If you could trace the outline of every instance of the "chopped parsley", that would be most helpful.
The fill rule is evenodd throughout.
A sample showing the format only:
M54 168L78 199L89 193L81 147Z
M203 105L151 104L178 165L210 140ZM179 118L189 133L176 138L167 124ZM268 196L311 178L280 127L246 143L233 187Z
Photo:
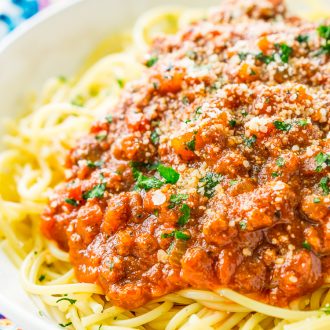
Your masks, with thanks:
M117 79L117 82L120 88L123 88L124 86L124 81L121 79Z
M192 140L185 143L187 147L190 151L195 151L196 141L196 137L194 136Z
M247 226L247 224L246 220L241 220L243 221L239 221L239 225L241 230L246 230Z
M298 125L303 127L307 126L308 123L306 119L301 119L298 121Z
M230 121L229 119L229 124L231 127L235 127L237 122L235 121L237 120L232 119Z
M102 160L94 162L89 160L87 160L87 167L91 168L95 168L100 167L103 165L103 161Z
M158 188L162 187L165 183L169 183L174 184L179 180L180 174L170 167L165 166L161 164L146 164L135 162L131 162L131 165L133 176L136 181L136 188L142 189L149 190L153 188ZM139 166L143 166L150 170L157 170L162 178L165 179L165 182L155 177L148 177L143 174L138 168Z
M255 58L258 60L268 65L270 63L274 61L275 60L274 55L275 54L269 55L271 56L266 55L262 52L261 52L257 54L256 53Z
M103 134L99 134L95 136L95 139L98 141L102 141L106 139L107 135L106 133L101 133Z
M283 167L285 164L285 159L282 157L280 157L276 159L276 162L275 162L278 167Z
M299 42L300 43L307 43L309 39L309 36L307 35L298 35L295 40Z
M282 121L277 121L279 120L273 122L273 123L276 129L283 131L289 131L291 129L292 125L290 123L286 123Z
M106 184L104 183L100 183L102 184L97 184L95 187L90 190L83 193L83 199L88 200L86 199L97 198L102 198L106 189Z
M150 67L154 66L157 62L158 61L158 57L154 56L152 57L151 58L147 60L146 65L146 66L150 68Z
M311 251L311 246L307 241L303 241L305 242L302 242L302 247L307 250L310 251Z
M66 198L65 200L65 204L66 203L73 206L77 206L79 205L78 201L74 200L76 199L70 198Z
M61 75L56 78L62 83L66 83L68 81L67 77L66 77L62 75Z
M330 190L328 185L329 179L326 175L325 177L322 177L319 183L319 185L322 190L324 194L329 194Z
M230 180L229 183L230 186L233 186L237 184L238 182L238 180Z
M320 198L315 197L313 200L313 202L317 204L320 203Z
M189 105L189 100L187 96L184 96L182 99L182 103L185 105Z
M325 44L321 46L320 50L315 54L317 55L326 54L330 54L330 25L328 26L322 25L320 26L319 26L317 30L319 34L320 37L325 39Z
M114 267L114 263L112 260L109 265L109 270L112 271L113 271Z
M180 211L182 214L178 220L178 225L180 226L184 226L188 221L190 217L190 208L187 204L183 204L180 209Z
M330 39L330 25L328 26L322 25L318 27L317 30L319 34L319 36L327 40L328 42Z
M246 146L250 148L252 148L252 147L255 143L257 139L256 135L252 135L249 139L248 137L243 137L243 141Z
M317 167L315 169L316 172L318 172L322 171L323 168L323 164L327 165L326 166L330 165L330 155L328 154L324 154L322 151L315 156L315 160Z
M170 205L167 207L170 209L174 208L175 206L179 204L184 200L188 199L188 194L172 194L170 197Z
M68 327L68 326L72 325L72 322L69 322L65 324L60 323L59 326L63 327L64 328Z
M71 104L76 106L80 107L84 106L84 100L82 96L81 95L77 95L71 102Z
M173 168L165 166L161 164L159 164L157 168L157 169L159 173L166 181L166 183L176 184L180 177L180 174L173 169Z
M108 123L112 123L113 121L113 116L111 115L107 115L105 118Z
M195 110L195 114L199 115L202 114L202 107L200 106L196 108L198 109Z
M159 137L160 137L156 130L153 130L151 133L150 138L152 142L154 145L159 144Z
M40 283L41 282L44 281L46 279L46 275L42 274L41 274L38 279Z
M279 54L282 62L287 63L288 63L290 55L291 56L293 52L293 48L284 43L281 44L276 44L275 46L280 49L280 53Z
M242 61L246 59L249 54L248 52L239 52L238 55L239 59Z
M207 197L210 198L214 196L215 192L215 187L221 182L223 178L221 174L213 173L212 172L208 172L204 177L199 180L199 184L198 193L202 194Z
M136 187L142 189L149 190L154 188L157 189L163 186L164 184L164 182L154 177L150 177L144 176L140 171L136 182Z
M272 172L271 174L272 178L275 178L280 176L280 173L278 172Z
M65 297L59 299L55 302L57 303L61 301L68 301L71 305L75 304L77 300L76 299L72 299Z
M325 306L320 309L320 311L324 312L327 316L328 315L330 314L330 304L326 304Z
M161 238L169 238L173 237L177 239L184 240L189 240L190 238L190 236L181 231L175 230L174 231L170 233L166 233L161 235Z

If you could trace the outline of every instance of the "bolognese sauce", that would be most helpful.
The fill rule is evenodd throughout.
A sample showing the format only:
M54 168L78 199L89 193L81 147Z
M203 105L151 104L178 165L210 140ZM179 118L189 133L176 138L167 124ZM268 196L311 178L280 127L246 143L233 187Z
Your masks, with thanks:
M330 270L330 140L328 136L330 100L330 20L318 25L288 15L281 0L243 1L229 1L210 13L208 18L195 23L171 36L157 37L145 62L146 68L140 80L127 84L116 107L110 109L107 117L93 124L89 133L69 152L66 162L67 182L56 188L42 217L42 231L47 238L55 240L62 249L68 251L78 280L100 284L109 299L116 305L132 309L160 296L188 287L211 290L220 287L227 287L274 305L285 306L292 300L320 287Z

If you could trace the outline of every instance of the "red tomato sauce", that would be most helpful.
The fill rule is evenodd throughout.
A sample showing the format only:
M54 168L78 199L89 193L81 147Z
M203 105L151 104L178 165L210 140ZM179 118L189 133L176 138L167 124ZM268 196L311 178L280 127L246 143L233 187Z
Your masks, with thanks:
M88 134L69 152L66 163L67 181L56 188L43 215L42 232L69 253L78 281L100 284L108 298L116 305L132 309L160 296L188 287L211 290L220 287L227 287L274 305L285 306L291 301L320 287L329 271L330 235L330 203L329 188L330 142L328 137L330 100L330 67L329 56L330 20L321 26L288 16L282 1L228 1L209 16L172 36L158 37L152 46L143 76L125 87L117 105L109 110L110 116L95 123Z

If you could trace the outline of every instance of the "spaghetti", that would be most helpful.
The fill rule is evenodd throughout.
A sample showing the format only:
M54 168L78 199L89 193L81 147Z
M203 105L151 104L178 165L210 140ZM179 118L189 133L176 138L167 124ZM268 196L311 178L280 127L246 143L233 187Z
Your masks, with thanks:
M164 329L168 330L183 329L239 329L244 330L263 329L286 330L303 329L326 329L330 321L328 314L330 301L329 281L325 279L324 284L312 293L291 302L289 308L276 307L250 298L230 289L200 290L188 288L152 300L142 306L130 310L115 306L105 298L102 288L95 284L77 282L70 261L69 255L40 234L40 215L47 203L50 190L64 180L66 174L63 166L68 150L74 146L75 141L86 135L92 122L107 115L108 109L113 108L117 102L123 86L127 83L141 76L144 69L139 58L149 46L156 32L163 31L173 33L186 26L191 22L205 17L208 12L201 10L188 10L181 8L170 8L151 11L139 18L131 34L126 33L115 38L122 49L101 59L91 58L91 64L74 79L58 77L49 81L42 92L41 97L35 100L25 116L9 124L9 132L4 138L7 147L0 155L0 196L0 232L4 238L2 248L21 270L23 286L31 295L37 305L59 323L62 328L82 330Z

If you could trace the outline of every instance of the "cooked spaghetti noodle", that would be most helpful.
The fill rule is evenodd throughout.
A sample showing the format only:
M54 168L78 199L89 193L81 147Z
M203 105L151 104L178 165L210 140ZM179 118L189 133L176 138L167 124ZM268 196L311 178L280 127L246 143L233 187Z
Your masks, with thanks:
M105 298L102 288L95 284L77 282L67 253L60 249L53 243L46 240L40 233L40 215L47 203L49 191L66 178L63 166L68 150L74 146L76 140L87 133L92 122L105 116L118 100L123 85L139 77L142 73L141 54L148 49L155 32L173 33L190 23L207 15L207 10L189 10L182 8L166 8L149 12L139 18L131 33L117 36L115 41L123 47L120 52L111 54L99 60L91 59L93 64L75 78L56 77L48 82L39 98L34 101L27 114L18 120L8 124L9 133L3 138L7 148L0 153L0 232L3 237L2 248L21 271L22 282L25 289L33 298L41 311L45 311L63 327L69 329L88 330L161 329L171 330L180 329L222 329L260 330L265 329L284 330L307 329L327 329L330 322L330 317L325 312L330 301L329 282L326 278L324 285L312 293L291 302L289 308L276 307L247 297L230 289L217 289L213 292L188 288L155 299L140 307L130 310L115 306Z

